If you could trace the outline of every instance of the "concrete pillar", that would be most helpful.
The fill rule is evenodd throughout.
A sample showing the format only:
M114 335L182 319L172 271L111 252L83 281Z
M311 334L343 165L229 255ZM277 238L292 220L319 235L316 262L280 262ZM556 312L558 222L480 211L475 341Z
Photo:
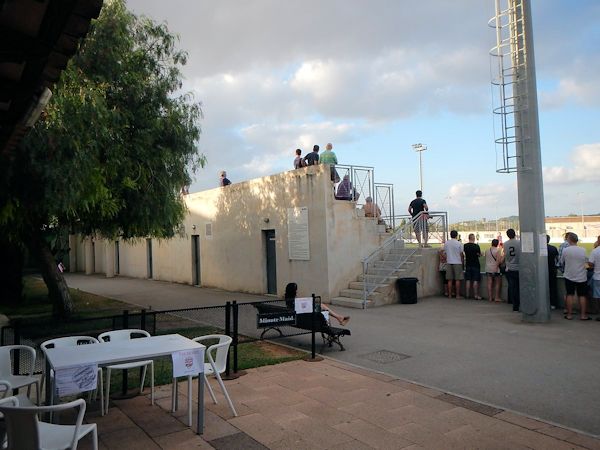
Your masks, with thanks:
M85 274L90 275L94 273L94 268L95 264L94 262L95 258L94 253L94 245L92 239L88 237L85 239L84 244L85 266Z
M109 239L104 240L105 252L105 266L106 278L110 278L115 276L115 248L114 241Z

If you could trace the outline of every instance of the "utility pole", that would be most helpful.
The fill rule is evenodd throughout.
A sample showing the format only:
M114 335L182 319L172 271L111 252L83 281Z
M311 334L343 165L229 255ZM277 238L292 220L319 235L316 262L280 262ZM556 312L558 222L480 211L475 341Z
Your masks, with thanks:
M509 0L509 5L513 10L511 32L513 67L516 72L514 91L516 99L515 107L517 173L521 252L519 263L520 294L522 318L527 322L549 322L551 313L549 299L549 293L543 186L538 111L537 93L532 26L531 3L527 0Z

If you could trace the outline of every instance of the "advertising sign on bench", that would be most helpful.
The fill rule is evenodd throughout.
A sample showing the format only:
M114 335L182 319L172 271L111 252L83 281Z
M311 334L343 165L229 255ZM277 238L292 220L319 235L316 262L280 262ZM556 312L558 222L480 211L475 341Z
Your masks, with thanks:
M257 313L257 328L272 328L287 325L296 325L296 313L292 311L283 311L281 312L277 312Z

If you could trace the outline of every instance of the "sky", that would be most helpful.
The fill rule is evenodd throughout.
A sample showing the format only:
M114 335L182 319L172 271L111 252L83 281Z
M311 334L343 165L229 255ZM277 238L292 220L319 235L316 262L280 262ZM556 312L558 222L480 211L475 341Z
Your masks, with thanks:
M451 222L483 218L491 219L518 214L517 174L498 174L492 107L498 106L492 95L490 50L495 44L495 31L487 25L494 12L494 0L283 0L169 0L127 0L131 11L167 23L170 31L180 36L179 46L189 53L182 90L192 92L204 111L199 151L207 157L207 165L196 174L190 192L217 187L219 170L225 170L233 183L291 170L296 147L307 153L315 143L323 147L331 141L340 164L374 166L375 182L394 184L395 214L404 214L419 185L419 158L411 144L424 143L428 149L422 154L423 194L431 210L448 211ZM600 3L596 0L532 0L532 14L546 216L600 213Z

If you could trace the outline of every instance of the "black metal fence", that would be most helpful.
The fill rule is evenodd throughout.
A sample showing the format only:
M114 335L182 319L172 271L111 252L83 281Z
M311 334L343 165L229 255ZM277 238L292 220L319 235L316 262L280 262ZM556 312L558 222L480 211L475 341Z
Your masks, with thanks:
M65 336L74 336L78 335L95 336L107 331L130 328L143 329L154 335L177 333L191 338L211 334L225 334L232 337L227 373L238 371L239 364L238 345L264 339L272 340L302 335L312 334L311 358L315 359L315 329L309 330L296 328L292 325L280 325L267 330L258 327L257 315L263 305L273 305L284 309L286 304L284 300L267 300L248 303L229 302L221 306L202 307L156 311L152 310L124 310L121 314L64 321L56 321L52 319L36 320L14 319L11 324L0 329L0 345L27 345L36 349L38 353L36 360L36 372L42 373L44 363L40 348L40 344L47 340ZM13 365L16 373L24 373L31 363L29 354L17 352L13 356ZM319 298L313 295L313 314L317 314Z

